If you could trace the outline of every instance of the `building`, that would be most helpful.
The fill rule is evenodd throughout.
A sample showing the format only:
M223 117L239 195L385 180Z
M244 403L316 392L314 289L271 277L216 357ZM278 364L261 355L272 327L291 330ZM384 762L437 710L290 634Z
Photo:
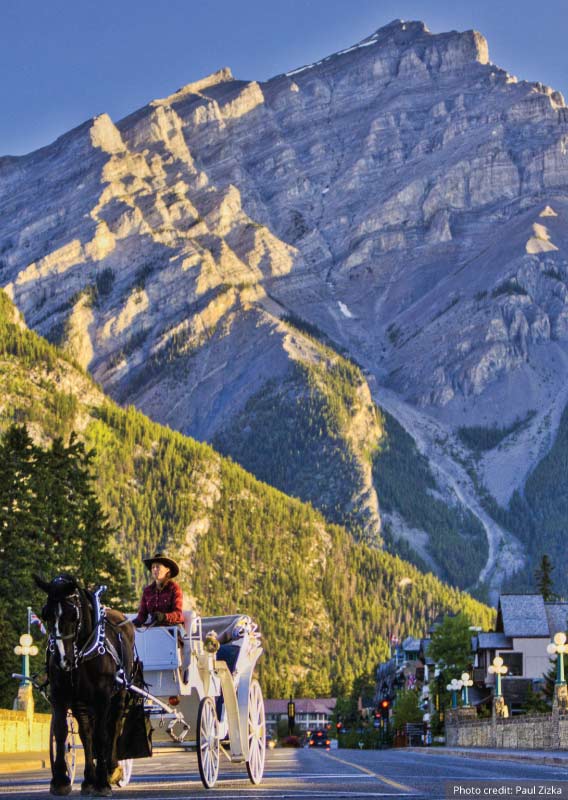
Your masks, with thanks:
M481 632L471 640L474 654L474 682L493 689L496 677L487 671L495 657L500 656L508 670L502 681L502 689L505 700L512 712L520 711L529 686L537 688L544 680L544 675L551 669L551 659L546 650L555 633L568 630L568 602L546 603L541 594L503 594L499 600L495 632Z
M313 730L325 727L331 723L336 704L336 698L324 698L322 699L295 699L295 724L302 731ZM288 706L289 700L281 699L265 699L265 705L266 725L268 734L276 735L279 720L288 721Z

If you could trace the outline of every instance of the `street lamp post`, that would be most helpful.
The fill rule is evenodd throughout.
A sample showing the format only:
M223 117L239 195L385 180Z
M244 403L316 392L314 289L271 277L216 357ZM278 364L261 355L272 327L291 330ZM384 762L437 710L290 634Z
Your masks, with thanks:
M473 680L471 680L469 673L465 672L461 676L462 685L463 687L462 692L463 690L462 700L464 707L469 707L468 687L473 686Z
M452 693L452 709L456 709L458 705L457 698L457 694L462 688L463 684L461 680L455 678L447 685L446 689Z
M501 686L501 676L505 674L509 670L504 664L503 660L500 656L496 656L493 660L492 665L490 665L488 670L490 674L496 674L496 688L495 697L502 697Z
M37 655L38 651L37 646L33 644L33 639L30 632L20 635L19 644L14 649L14 653L22 657L22 678L14 705L15 709L26 711L29 724L33 716L34 707L33 698L32 687L29 681L30 674L29 661L29 657Z
M560 708L564 711L568 709L568 691L565 678L564 669L564 656L568 651L567 635L563 632L558 632L553 636L553 641L547 647L548 654L552 656L556 654L557 662L557 671L554 694L553 711Z
M19 643L14 649L14 654L22 656L22 672L23 678L21 684L23 686L27 684L30 675L29 664L29 657L34 656L38 654L38 650L37 646L33 644L33 639L30 633L25 633L20 636Z
M496 675L496 688L493 700L493 714L497 717L506 718L510 715L501 692L501 676L507 673L508 669L504 664L502 657L496 656L488 669L489 673Z
M556 685L564 685L566 682L564 672L564 654L568 653L568 647L566 634L562 632L559 632L554 635L553 641L547 647L547 651L549 655L557 655L557 670Z

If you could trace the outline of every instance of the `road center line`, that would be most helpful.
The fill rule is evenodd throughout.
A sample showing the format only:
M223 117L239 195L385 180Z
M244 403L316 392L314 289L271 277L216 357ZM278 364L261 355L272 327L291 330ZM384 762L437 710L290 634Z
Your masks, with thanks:
M335 756L331 756L329 753L325 753L326 757L343 764L354 768L374 777L384 783L398 789L411 793L415 793L418 791L413 788L397 782L357 764L339 758Z

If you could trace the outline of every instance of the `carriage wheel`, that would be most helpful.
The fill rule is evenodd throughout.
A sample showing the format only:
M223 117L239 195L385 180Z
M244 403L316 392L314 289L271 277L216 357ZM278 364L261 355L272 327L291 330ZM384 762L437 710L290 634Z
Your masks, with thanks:
M118 762L122 770L122 776L117 784L120 787L124 787L128 785L131 779L132 772L133 766L133 759L126 759Z
M76 752L78 745L78 730L76 722L70 711L67 715L67 736L65 742L65 761L67 772L71 787L73 786L76 770ZM56 740L53 728L53 719L52 717L50 728L50 763L53 774L54 765L56 757Z
M250 684L248 702L248 722L247 726L248 738L248 748L249 758L246 763L247 772L252 783L259 784L263 776L265 760L266 742L266 734L264 702L261 688L257 679L253 679Z
M197 754L199 771L203 785L207 788L213 788L218 778L220 754L219 735L219 725L214 702L211 697L203 697L199 705L197 719Z

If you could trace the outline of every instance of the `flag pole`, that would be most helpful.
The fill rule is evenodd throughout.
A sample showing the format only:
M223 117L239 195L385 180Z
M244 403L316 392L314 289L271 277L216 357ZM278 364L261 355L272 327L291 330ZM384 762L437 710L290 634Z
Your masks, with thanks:
M31 635L31 614L32 610L30 606L28 606L27 609L27 633Z

